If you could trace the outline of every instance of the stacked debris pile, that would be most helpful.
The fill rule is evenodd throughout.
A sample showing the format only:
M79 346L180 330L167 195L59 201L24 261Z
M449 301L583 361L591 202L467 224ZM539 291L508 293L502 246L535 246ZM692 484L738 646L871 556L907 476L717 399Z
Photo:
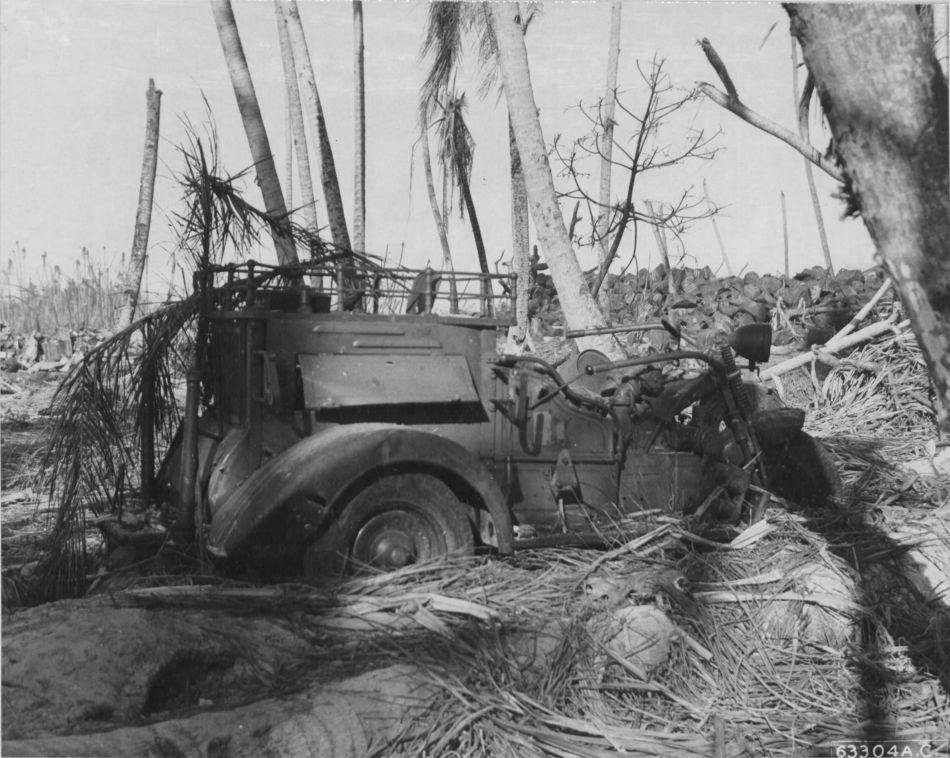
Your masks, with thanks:
M608 277L605 283L609 293L610 310L609 319L614 326L641 324L667 318L682 330L688 341L702 348L710 346L717 332L730 332L742 325L755 322L771 322L774 328L773 344L791 349L824 343L858 311L882 285L886 276L879 267L865 271L842 269L833 274L820 266L807 269L792 277L747 272L742 276L719 277L709 268L675 268L670 274L662 264L654 269ZM530 295L529 309L536 331L543 336L555 335L562 329L562 317L553 283L547 273L537 272ZM634 351L666 348L671 338L664 330L631 333L627 338L627 347ZM886 310L892 302L882 302L879 307ZM596 271L588 277L592 285Z
M16 332L4 324L0 324L0 368L6 372L28 371L32 372L65 370L82 359L91 349L111 337L113 333L109 330L101 329L89 329L73 330L61 328L45 334L38 330L25 334Z

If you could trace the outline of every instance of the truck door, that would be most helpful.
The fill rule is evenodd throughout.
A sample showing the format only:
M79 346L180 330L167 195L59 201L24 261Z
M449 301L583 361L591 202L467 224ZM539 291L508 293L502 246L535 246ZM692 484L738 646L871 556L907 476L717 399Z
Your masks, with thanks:
M543 529L588 530L594 518L616 516L612 513L617 491L617 466L614 453L615 435L612 423L601 414L576 404L557 391L555 382L549 377L527 367L515 367L500 376L494 394L506 393L505 412L494 414L496 426L495 468L517 522L523 526L531 525Z

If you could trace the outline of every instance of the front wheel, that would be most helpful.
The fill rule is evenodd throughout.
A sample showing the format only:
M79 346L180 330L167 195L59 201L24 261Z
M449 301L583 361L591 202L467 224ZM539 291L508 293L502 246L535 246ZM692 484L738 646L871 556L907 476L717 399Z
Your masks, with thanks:
M365 567L388 571L451 554L465 555L473 553L473 530L466 508L446 484L434 476L419 473L388 475L377 480L358 492L345 506L338 519L318 538L306 548L304 555L304 574L311 577L353 573Z

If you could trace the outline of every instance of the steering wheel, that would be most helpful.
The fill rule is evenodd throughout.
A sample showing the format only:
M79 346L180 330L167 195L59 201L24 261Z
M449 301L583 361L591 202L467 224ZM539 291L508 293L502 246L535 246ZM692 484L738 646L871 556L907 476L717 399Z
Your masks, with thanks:
M594 368L611 363L611 359L601 351L594 349L588 349L581 352L576 359L578 377L575 381L579 385L592 392L600 394L607 379L606 375L595 375Z

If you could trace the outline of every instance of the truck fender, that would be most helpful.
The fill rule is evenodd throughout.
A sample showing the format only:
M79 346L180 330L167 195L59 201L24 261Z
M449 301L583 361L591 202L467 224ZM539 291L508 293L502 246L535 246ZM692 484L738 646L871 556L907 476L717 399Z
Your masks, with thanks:
M304 439L277 455L252 474L217 509L212 520L207 548L214 556L225 557L232 554L271 513L296 496L305 495L327 505L332 512L342 505L343 499L366 473L374 469L381 470L404 464L464 482L473 489L493 520L500 553L512 553L512 522L505 498L498 484L478 457L457 443L433 433L393 424L368 423L343 425Z

